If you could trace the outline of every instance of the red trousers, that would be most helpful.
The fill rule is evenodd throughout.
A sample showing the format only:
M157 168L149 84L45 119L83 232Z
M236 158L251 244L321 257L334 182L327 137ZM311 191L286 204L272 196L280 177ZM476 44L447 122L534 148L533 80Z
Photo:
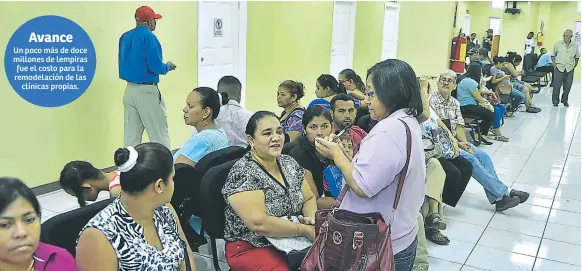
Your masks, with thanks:
M245 241L239 241L235 242L226 242L225 252L226 260L232 271L289 271L286 259L284 254L272 247L266 248L257 248Z

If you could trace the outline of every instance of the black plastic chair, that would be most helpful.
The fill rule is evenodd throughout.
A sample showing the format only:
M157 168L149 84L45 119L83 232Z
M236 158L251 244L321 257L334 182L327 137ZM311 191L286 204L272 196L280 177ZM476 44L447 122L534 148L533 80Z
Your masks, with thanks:
M82 228L96 215L114 200L114 198L104 200L76 209L57 215L42 223L40 241L49 244L65 249L75 257L76 253L76 243Z
M221 270L219 266L217 249L216 244L216 239L220 239L224 238L225 218L225 213L226 202L222 194L222 189L225 183L229 173L236 161L231 161L217 166L209 170L202 179L201 186L201 201L205 208L202 218L202 226L210 238L213 261L215 270Z
M171 202L175 209L183 229L190 245L193 250L197 251L198 247L206 243L203 231L199 235L190 225L190 219L193 215L197 217L201 217L202 211L207 207L200 203L200 184L203 176L210 168L223 163L241 158L247 151L245 148L237 146L231 146L220 150L212 152L206 155L193 167L188 165L180 164L175 164L175 175L174 177L175 187Z
M296 147L298 145L298 141L294 141L294 142L285 143L282 150L282 154L284 154L288 155L292 149Z
M529 54L524 56L523 61L523 67L524 73L521 77L521 81L528 83L538 88L532 90L533 93L538 93L542 90L540 89L545 86L542 82L542 78L546 76L546 73L534 70L535 65L534 58L534 54Z

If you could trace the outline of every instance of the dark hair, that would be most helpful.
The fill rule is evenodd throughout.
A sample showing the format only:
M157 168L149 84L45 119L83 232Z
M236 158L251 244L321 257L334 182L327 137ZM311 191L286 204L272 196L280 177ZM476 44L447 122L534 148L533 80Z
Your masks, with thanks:
M534 35L534 32L531 31L527 34L529 35L530 34Z
M323 88L327 88L329 87L333 94L336 94L347 93L347 92L344 85L339 83L334 76L333 76L329 74L323 74L319 76L317 80L319 83Z
M463 77L464 78L470 78L474 80L478 83L480 83L482 74L482 68L480 64L476 62L474 62L469 65L465 74Z
M161 144L153 142L148 142L137 145L134 149L138 152L138 157L135 166L129 171L120 173L120 182L121 188L124 193L137 194L144 191L149 185L160 179L167 183L174 167L172 153L168 148ZM130 157L130 151L126 148L120 148L115 151L114 157L115 165L119 167L128 161Z
M501 56L497 56L493 58L493 63L496 64L503 63L507 61L508 60L504 57Z
M82 207L86 205L83 192L82 184L91 179L94 180L103 178L104 176L102 171L94 167L91 163L84 161L71 161L65 165L60 174L59 182L62 188L65 189L71 190L77 198L80 206Z
M520 62L522 61L522 57L518 54L515 52L508 52L506 56L506 61L511 63L513 64L515 62Z
M480 50L478 51L480 56L486 56L487 58L488 54L488 50L484 48L480 48L482 49L478 49Z
M322 117L324 117L332 123L333 123L333 118L330 111L324 107L320 105L316 105L306 109L303 115L302 121L302 125L304 129L305 130L309 122L316 117L324 116Z
M220 110L221 103L220 102L219 94L213 89L209 87L199 87L192 90L196 92L200 95L200 101L202 108L204 108L209 107L212 111L212 120L216 119L218 117Z
M263 118L268 117L274 117L278 119L278 117L275 113L268 111L258 111L251 116L246 126L245 133L245 134L249 136L254 137L255 134L258 126L258 122L262 120Z
M416 75L412 67L407 63L401 60L395 59L387 59L376 64L366 72L368 77L372 76L372 81L377 97L386 107L390 115L397 110L407 108L407 114L417 117L423 112L423 106L420 91L420 85Z
M28 201L32 206L38 217L41 217L41 210L40 205L38 200L30 188L19 179L15 178L5 177L0 177L0 213L3 213L8 206L20 197L21 197Z
M514 55L512 63L519 62L523 61L522 60L522 59L521 55L517 54L515 55Z
M217 91L221 91L218 93L221 95L222 99L222 105L226 105L229 101L229 96L231 96L230 98L234 98L234 96L240 95L241 89L242 89L242 85L241 83L236 77L232 76L223 76L218 82L217 87Z
M347 94L338 94L332 98L330 102L331 109L332 113L335 109L335 105L336 101L344 101L348 102L350 101L354 102L354 106L355 108L355 103L352 96Z
M367 91L366 90L366 87L360 76L356 74L354 70L350 69L345 69L339 73L343 76L348 80L354 80L355 83L357 88L358 89L363 92Z
M292 95L296 95L297 97L297 101L299 101L305 94L304 89L304 85L300 82L295 81L291 80L286 80L279 85L279 87L282 87L288 90Z

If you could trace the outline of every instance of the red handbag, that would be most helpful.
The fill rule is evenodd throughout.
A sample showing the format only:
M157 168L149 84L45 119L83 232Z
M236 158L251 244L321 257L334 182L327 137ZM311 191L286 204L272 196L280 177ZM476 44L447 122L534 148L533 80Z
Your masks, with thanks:
M349 187L346 183L331 209L318 210L315 215L316 222L315 229L317 235L316 239L303 260L301 267L301 271L326 270L375 271L395 271L394 258L391 241L390 227L379 212L363 214L338 209ZM405 165L400 173L398 185L393 208L393 214L390 220L392 222L400 197L409 164L411 148L411 136L409 127L404 121L400 120L405 126L407 137L407 156Z

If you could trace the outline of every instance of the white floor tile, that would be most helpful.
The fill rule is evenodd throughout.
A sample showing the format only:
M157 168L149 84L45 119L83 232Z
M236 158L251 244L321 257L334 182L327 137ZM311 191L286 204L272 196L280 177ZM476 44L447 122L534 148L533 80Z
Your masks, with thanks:
M486 211L467 207L465 206L458 205L454 208L446 208L445 216L449 219L462 222L483 226L487 226L494 214L494 207L490 205L491 210Z
M560 185L557 190L556 195L557 198L567 198L571 199L582 200L581 195L581 185L572 184L560 184Z
M466 242L473 244L476 244L484 231L486 227L453 220L445 219L445 223L447 224L447 229L441 232L450 239Z
M523 172L522 170L516 180L517 183L520 183L534 185L539 185L545 187L557 187L559 183L562 170L552 172L547 169L541 172L537 172L525 171L525 168Z
M529 219L517 218L509 216L496 214L489 225L489 227L502 230L529 235L537 237L542 237L546 222Z
M38 197L39 203L40 201L41 208L56 212L61 212L75 208L79 207L79 205L76 198L67 194L67 193L62 190L58 191L44 195Z
M477 245L467 260L466 265L477 266L486 270L499 271L526 271L532 270L535 258L533 257L487 247Z
M579 245L581 245L581 232L580 228L569 226L551 223L547 223L546 228L544 234L544 239L549 239L551 240L564 242Z
M473 267L466 265L462 267L461 271L489 271L489 270L477 268L475 267Z
M528 219L541 221L546 222L548 218L550 212L550 208L541 207L523 203L513 208L506 210L502 212L497 212L495 216L506 216L514 218Z
M524 183L514 182L511 188L514 189L530 193L530 199L533 197L539 197L544 198L553 199L555 195L557 187L546 187L541 185L535 184L530 184Z
M533 271L579 271L581 270L580 266L572 265L553 261L539 258L537 258L536 261Z
M539 245L540 247L541 238L526 235L522 234L499 230L491 228L487 228L478 243L478 245L507 251L531 256L535 257L538 251Z
M474 244L464 242L455 240L451 240L448 246L441 246L434 244L429 241L427 243L427 247L428 253L431 257L456 263L461 264L465 263L470 253L474 246Z
M551 240L543 239L539 251L538 258L546 259L559 262L580 266L581 254L581 247L578 245L570 244Z
M552 209L550 213L549 219L548 222L565 225L581 228L580 218L581 220L581 214L579 213L570 212L561 210Z
M556 209L561 210L578 213L581 213L581 208L582 202L579 200L564 198L556 198L553 203L552 209Z
M435 258L429 257L428 256L429 264L429 270L432 271L458 271L461 269L462 265L460 264L447 261Z

